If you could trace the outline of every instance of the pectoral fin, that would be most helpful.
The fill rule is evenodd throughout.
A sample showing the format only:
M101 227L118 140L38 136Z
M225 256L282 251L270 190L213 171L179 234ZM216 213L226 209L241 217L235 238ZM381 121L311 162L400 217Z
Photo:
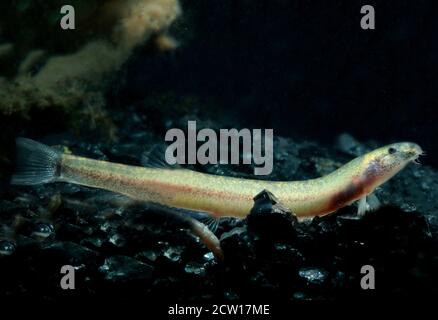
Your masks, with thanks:
M381 205L379 199L372 193L360 199L359 198L358 207L358 212L357 210L358 215L363 216L366 212L373 211L377 210L380 206Z

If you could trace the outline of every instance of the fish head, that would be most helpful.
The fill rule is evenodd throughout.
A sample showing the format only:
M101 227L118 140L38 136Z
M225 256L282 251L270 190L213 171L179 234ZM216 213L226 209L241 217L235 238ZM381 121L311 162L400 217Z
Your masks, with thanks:
M413 162L419 164L418 159L420 156L425 154L422 149L418 144L411 142L400 142L398 143L394 143L374 150L363 156L363 174L368 180L372 186L373 189L387 181L403 169L409 163Z

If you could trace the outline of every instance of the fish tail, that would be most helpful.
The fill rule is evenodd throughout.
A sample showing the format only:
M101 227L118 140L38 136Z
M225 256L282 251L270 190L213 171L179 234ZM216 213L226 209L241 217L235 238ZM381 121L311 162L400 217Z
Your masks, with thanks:
M34 185L47 183L55 181L60 176L61 153L48 146L30 139L24 138L17 138L16 141L17 150L16 163L16 171L11 180L11 184L18 185Z

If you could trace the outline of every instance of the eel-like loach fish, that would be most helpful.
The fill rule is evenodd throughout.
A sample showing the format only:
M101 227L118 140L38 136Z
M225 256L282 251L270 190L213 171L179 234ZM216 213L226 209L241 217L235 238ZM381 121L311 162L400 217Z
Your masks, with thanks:
M371 195L375 188L387 181L411 162L416 162L419 156L423 154L421 147L414 143L408 142L394 143L377 149L354 159L328 175L319 178L302 181L269 181L212 175L186 169L158 168L127 165L85 158L63 153L41 143L25 138L17 138L17 170L10 183L18 185L33 185L60 181L109 190L129 197L136 200L152 202L167 206L210 213L214 217L231 216L244 218L251 210L254 196L267 189L275 195L282 204L288 208L299 218L325 215L359 200L358 213L362 214L370 209ZM196 228L201 228L198 224Z

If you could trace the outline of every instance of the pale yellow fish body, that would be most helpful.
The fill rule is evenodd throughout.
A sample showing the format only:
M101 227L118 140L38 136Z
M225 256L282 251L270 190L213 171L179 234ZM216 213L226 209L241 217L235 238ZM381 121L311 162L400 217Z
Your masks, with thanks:
M299 217L304 217L328 214L369 194L378 186L386 181L423 153L417 144L405 142L392 144L375 150L353 160L326 176L304 181L269 181L219 176L182 169L151 168L113 163L63 154L59 156L57 167L57 176L51 181L62 181L109 190L122 194L137 200L148 201L175 207L208 212L216 216L230 216L245 217L252 209L254 196L263 190L268 190L277 197L279 201Z
M405 167L409 162L414 161L422 154L421 148L413 143L397 143L377 149L353 160L328 175L320 178L303 181L281 182L219 176L184 170L139 167L90 159L61 153L45 145L29 139L17 138L16 174L12 177L11 183L19 185L34 185L60 181L109 190L142 201L148 201L168 206L208 212L218 217L223 216L245 217L253 207L253 198L263 190L267 190L274 194L282 204L299 217L307 217L327 214L360 199L359 214L363 205L363 199L375 189ZM188 218L191 229L219 259L223 260L223 253L218 239L205 225L194 219Z

